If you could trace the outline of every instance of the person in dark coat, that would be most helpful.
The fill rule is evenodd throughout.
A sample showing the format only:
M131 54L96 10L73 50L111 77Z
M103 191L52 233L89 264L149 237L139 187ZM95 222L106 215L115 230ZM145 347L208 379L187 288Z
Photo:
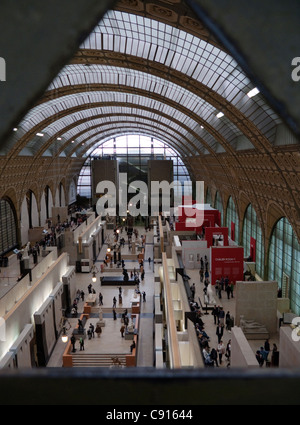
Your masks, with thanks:
M219 344L222 339L224 331L224 326L221 324L219 324L216 329L216 334L218 338L218 342Z

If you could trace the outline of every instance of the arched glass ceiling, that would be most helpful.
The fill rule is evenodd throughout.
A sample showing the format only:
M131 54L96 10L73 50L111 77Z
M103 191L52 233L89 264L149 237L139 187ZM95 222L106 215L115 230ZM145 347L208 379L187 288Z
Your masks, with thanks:
M142 118L136 118L134 122L140 122L143 120L156 120L156 127L160 123L171 126L173 130L182 133L183 144L187 145L183 138L188 137L191 143L195 145L199 150L203 150L203 145L200 138L205 138L206 143L214 149L217 149L218 143L212 135L191 117L174 108L160 102L155 102L150 99L135 95L130 94L110 93L110 98L117 95L124 106L115 105L112 101L111 106L96 107L92 109L88 108L89 104L93 101L99 101L95 92L92 99L87 93L86 98L82 97L77 98L72 94L73 107L81 105L84 100L83 105L87 105L87 109L75 112L57 120L41 130L45 137L38 139L40 143L36 143L36 136L27 144L27 148L32 150L33 154L37 152L47 144L47 140L52 136L58 134L63 139L71 140L75 139L76 144L81 143L81 138L77 139L77 134L85 128L88 129L95 125L95 121L92 117L104 116L96 121L100 124L106 122L108 123L114 121L113 115L128 116L130 123L130 115ZM73 124L74 128L64 132L62 131ZM134 105L141 105L147 109L139 109ZM63 146L65 140L61 140L60 145ZM198 135L197 137L191 133L193 132ZM43 115L45 119L49 115ZM50 113L49 109L44 112ZM130 106L133 102L135 104Z
M234 60L223 51L193 35L166 24L147 18L117 11L110 11L81 46L81 54L90 49L134 56L161 64L180 73L191 83L195 81L203 84L229 102L244 114L272 142L276 129L276 124L280 121L277 116L264 102L260 95L250 99L246 94L253 87ZM59 112L66 111L70 108L94 102L113 103L117 105L124 102L145 106L159 112L164 108L166 115L170 115L172 108L176 110L177 119L188 125L189 117L187 112L182 112L182 107L201 118L192 129L200 135L201 125L206 123L212 126L203 133L204 140L209 147L215 145L219 135L235 149L239 144L253 149L252 144L232 122L225 115L220 120L216 116L218 110L205 100L183 87L171 82L171 76L166 73L166 80L153 75L150 68L149 74L133 69L94 64L89 67L83 65L76 64L66 66L50 86L48 90L58 90L63 87L84 84L89 91L93 84L102 85L104 90L96 92L84 92L56 98L41 104L31 110L20 124L22 132L13 134L10 142L12 147L19 140L19 134L28 131L50 116L59 118ZM35 150L36 139L32 138L27 146L22 146L23 149ZM114 92L105 88L109 85L114 85L127 92ZM71 116L66 115L64 122L67 126ZM217 145L216 151L224 151L224 146ZM41 128L40 131L51 137L51 133ZM162 104L162 98L174 103ZM200 151L204 149L198 140L197 146ZM138 93L131 95L129 91ZM240 143L241 138L245 139Z
M103 85L116 85L121 91L121 88L135 90L140 89L148 95L149 99L144 96L144 105L147 101L155 111L156 100L152 100L153 94L184 106L190 111L198 115L202 120L213 126L219 132L225 131L224 127L228 127L231 131L231 134L226 134L227 139L230 143L230 138L240 135L241 131L236 128L236 126L229 121L219 120L216 116L219 111L205 100L188 90L164 79L138 71L107 66L95 66L95 75L98 76L98 84ZM84 103L107 102L122 102L124 98L123 92L104 91L84 92L65 96L51 100L36 107L29 112L22 122L22 128L27 131L47 117L81 104ZM86 67L77 64L78 70L78 75L83 75ZM88 70L87 75L91 74Z
M132 70L125 70L126 85L124 84L125 93L121 92L105 91L86 92L78 94L73 94L61 97L39 105L28 113L21 124L23 132L28 132L39 123L50 117L59 117L59 113L81 105L85 105L110 102L116 105L124 103L129 104L136 104L154 111L163 111L164 114L171 117L188 126L194 131L200 134L201 126L207 125L214 129L225 140L229 143L233 143L235 138L242 135L241 131L225 117L218 119L216 115L219 111L203 99L191 92L175 84L154 76L150 78L147 74ZM106 75L105 79L110 84L117 84L115 79L119 75L117 70L113 67L105 67L105 69L101 69L101 73ZM145 96L130 93L130 90L141 91ZM42 128L38 131L52 135L47 128ZM64 119L65 125L69 125L66 116ZM182 105L189 105L184 110ZM189 116L194 114L193 121ZM194 121L196 117L199 118L198 122ZM199 150L202 144L198 142ZM69 119L74 120L71 114ZM31 149L30 142L27 147ZM151 111L147 115L152 115ZM31 144L35 144L34 139ZM119 84L120 91L122 86ZM205 129L210 133L212 131ZM163 99L166 103L162 103Z
M271 119L280 121L278 116L268 107L260 96L250 100L243 97L253 88L252 84L232 57L225 52L193 35L172 26L141 16L112 10L108 12L104 18L94 30L92 34L82 44L81 49L87 49L111 51L135 56L162 64L170 68L181 72L191 78L204 84L209 88L215 91L235 106L249 118L253 112L253 103L265 110Z

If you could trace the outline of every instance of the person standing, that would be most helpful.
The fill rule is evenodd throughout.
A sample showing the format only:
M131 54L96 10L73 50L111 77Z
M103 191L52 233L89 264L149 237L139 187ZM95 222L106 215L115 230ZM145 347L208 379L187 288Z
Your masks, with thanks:
M99 305L102 306L103 304L103 296L101 292L99 294Z
M218 345L217 350L219 357L219 362L221 366L222 363L222 358L225 353L226 349L224 344L222 340L221 340L219 344Z
M117 317L115 309L113 309L113 319L116 320L117 320Z
M76 340L75 336L73 335L72 334L71 340L72 348L73 346L72 352L76 352L75 346Z
M195 289L195 284L194 282L190 288L191 292L191 296L193 300L194 300L196 288Z
M234 283L235 282L231 281L230 286L231 298L234 298L233 294L234 290Z
M202 284L204 277L204 272L203 268L200 268L199 274L200 276L200 281Z
M230 287L229 282L226 287L225 285L225 289L227 294L228 301L230 299L231 291L231 285Z
M268 357L270 350L269 338L268 340L267 338L264 344L264 349L266 353L266 361L268 361Z
M80 351L84 351L84 340L81 336L79 341L80 345Z
M146 294L144 290L142 294L143 296L143 302L146 302Z
M219 315L219 323L223 325L224 325L225 313L222 306L221 308L220 306Z
M218 309L216 305L215 304L212 310L212 314L214 317L214 323L216 326L217 322L218 314L219 314Z
M94 339L94 326L91 322L89 326L89 327L91 331L91 335Z
M113 302L113 308L116 308L116 303L117 301L115 296L114 295Z
M221 341L223 336L224 330L224 326L222 324L218 324L216 328L216 334L218 338L218 343L219 345Z

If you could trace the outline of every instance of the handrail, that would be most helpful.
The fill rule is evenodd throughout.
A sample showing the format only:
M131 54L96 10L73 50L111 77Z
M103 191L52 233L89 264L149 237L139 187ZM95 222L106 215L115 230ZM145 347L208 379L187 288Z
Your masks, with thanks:
M166 253L162 253L164 283L163 287L164 287L167 315L167 321L168 321L167 325L169 336L169 345L171 349L170 351L171 355L171 362L172 368L181 368L181 362L177 332L174 314L173 303L170 282L168 270L167 258Z

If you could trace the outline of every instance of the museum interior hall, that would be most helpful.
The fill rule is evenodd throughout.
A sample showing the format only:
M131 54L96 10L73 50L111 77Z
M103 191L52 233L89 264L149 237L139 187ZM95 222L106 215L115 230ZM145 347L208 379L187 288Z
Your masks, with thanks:
M0 70L0 389L1 404L138 405L190 406L222 404L296 404L300 377L300 111L299 1L226 0L85 0L40 2L31 0L14 5L5 2L1 9ZM221 396L216 403L216 384Z

